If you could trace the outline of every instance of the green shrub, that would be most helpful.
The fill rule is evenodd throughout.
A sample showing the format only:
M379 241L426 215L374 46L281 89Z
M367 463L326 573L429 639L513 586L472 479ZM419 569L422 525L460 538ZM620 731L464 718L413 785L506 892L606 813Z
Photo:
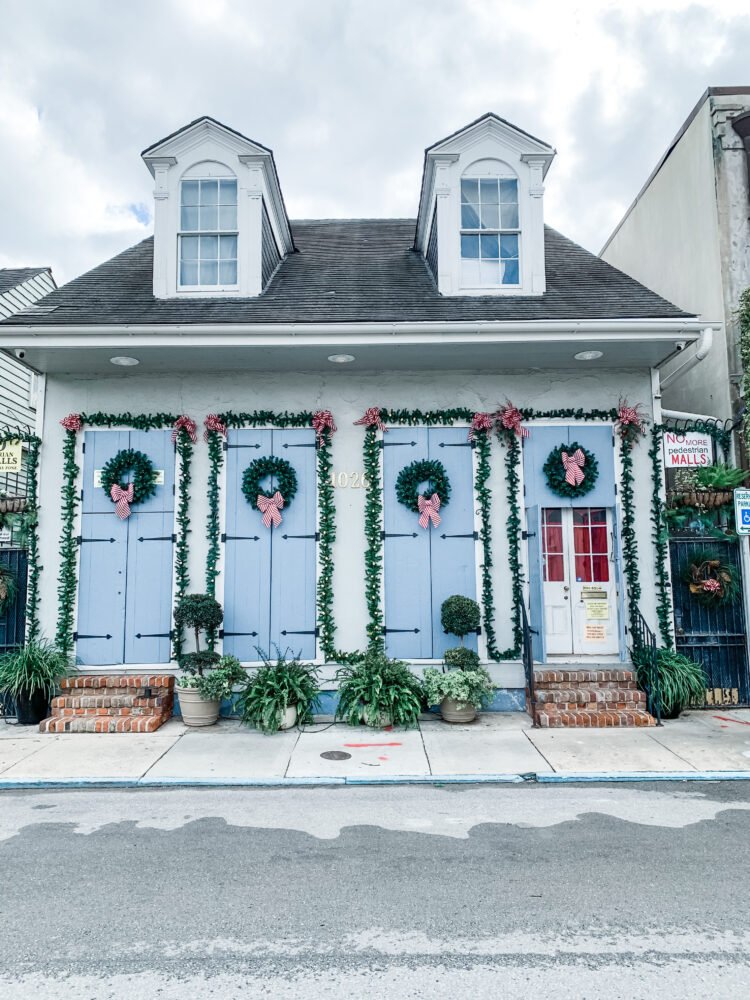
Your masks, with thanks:
M179 603L174 614L174 620L178 629L185 627L194 629L196 654L201 654L200 643L200 631L211 633L220 626L223 620L223 612L220 604L211 595L200 593L185 595ZM183 669L194 670L201 676L204 668L212 665L204 662L199 655L189 660L187 655L180 658L180 664ZM192 666L183 666L184 661Z
M478 629L480 625L480 609L478 603L472 599L461 595L453 595L445 600L441 606L441 623L444 630L459 637L463 642L463 637L467 634Z
M707 679L702 665L675 651L663 648L657 651L661 700L661 712L665 717L673 716L692 705L701 705L705 703ZM633 657L639 686L646 689L650 686L650 666L644 661L642 653L635 652Z
M220 656L216 653L204 652L196 654L189 654L180 661L183 669L187 669L183 664L183 659L196 656L207 658L203 665L203 669L208 669L208 673L198 673L197 668L193 675L180 677L177 682L178 688L188 688L197 689L203 699L221 701L231 696L234 687L245 681L247 676L246 672L236 657L230 655ZM216 664L214 669L207 668Z
M382 726L384 717L389 718L394 725L408 728L416 726L423 702L423 692L421 683L405 662L389 658L383 653L373 650L367 652L359 663L342 666L337 672L336 678L339 683L339 699L336 716L351 725L358 725L363 721L370 726Z
M202 650L197 652L181 654L178 660L180 668L190 674L195 674L199 676L203 676L204 671L209 671L217 666L221 658L218 652L207 650Z
M288 659L286 650L283 655L277 647L276 662L272 662L266 654L258 650L263 663L248 680L237 702L242 722L267 733L277 732L287 707L296 706L298 724L305 725L313 722L313 711L319 695L318 671L314 666L301 663L298 656Z
M462 670L471 670L480 667L480 659L478 653L466 647L461 646L445 650L443 658L446 667Z
M427 703L431 706L439 705L446 696L456 700L458 709L471 705L478 709L487 705L492 699L494 692L494 685L487 671L480 667L474 669L441 671L434 668L427 668L424 673L424 686Z
M72 660L52 643L41 639L29 642L24 646L6 653L0 659L0 691L5 691L15 698L20 692L29 695L41 689L49 699L53 696L61 680L71 672Z
M741 485L744 481L748 474L746 470L738 469L725 464L715 464L699 468L696 472L696 480L698 485L705 488L720 490L731 490Z

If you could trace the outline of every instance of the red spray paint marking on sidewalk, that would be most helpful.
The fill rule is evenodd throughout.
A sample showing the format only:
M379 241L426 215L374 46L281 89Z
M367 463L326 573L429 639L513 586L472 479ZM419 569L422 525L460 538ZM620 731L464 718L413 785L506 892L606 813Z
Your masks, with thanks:
M743 725L750 726L750 721L742 720L735 719L730 717L718 716L717 714L714 718L724 722L732 722Z
M356 743L348 743L342 744L348 748L359 748L382 747L390 747L401 746L402 743L393 741L395 742L378 742Z

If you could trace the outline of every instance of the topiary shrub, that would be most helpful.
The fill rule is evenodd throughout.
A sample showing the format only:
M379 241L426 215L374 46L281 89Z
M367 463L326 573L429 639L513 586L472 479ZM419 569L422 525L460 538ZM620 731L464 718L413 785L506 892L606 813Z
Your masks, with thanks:
M217 654L208 654L200 650L200 631L212 631L220 626L223 620L223 612L218 600L207 594L198 593L185 595L176 608L174 616L175 623L178 628L188 627L194 630L196 646L195 654L181 657L180 665L188 664L183 668L197 672L202 677L204 667L211 667L219 658Z
M460 595L454 595L447 598L441 605L441 623L445 631L459 637L462 643L465 635L478 629L480 625L480 609L478 603L471 598Z
M466 647L461 646L449 649L444 652L444 662L447 667L462 670L470 670L478 668L480 664L480 658L477 652Z

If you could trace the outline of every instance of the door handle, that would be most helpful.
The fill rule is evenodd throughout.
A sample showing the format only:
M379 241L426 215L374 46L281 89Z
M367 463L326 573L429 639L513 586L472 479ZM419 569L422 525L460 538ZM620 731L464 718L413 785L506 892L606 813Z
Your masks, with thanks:
M565 592L569 592L570 588L569 586L565 585L563 588L563 589Z

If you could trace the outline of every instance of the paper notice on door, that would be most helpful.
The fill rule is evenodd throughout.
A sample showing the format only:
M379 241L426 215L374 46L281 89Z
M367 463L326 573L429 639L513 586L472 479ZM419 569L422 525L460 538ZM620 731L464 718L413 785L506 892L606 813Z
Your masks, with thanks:
M94 487L102 487L102 469L95 469L93 475L93 483ZM164 470L155 470L155 474L154 483L157 485L164 485L165 479L165 474Z
M608 621L610 616L609 605L608 600L594 599L585 600L585 609L587 621Z
M601 624L594 624L588 622L584 624L583 640L586 642L602 642L607 640L607 633L606 626Z

